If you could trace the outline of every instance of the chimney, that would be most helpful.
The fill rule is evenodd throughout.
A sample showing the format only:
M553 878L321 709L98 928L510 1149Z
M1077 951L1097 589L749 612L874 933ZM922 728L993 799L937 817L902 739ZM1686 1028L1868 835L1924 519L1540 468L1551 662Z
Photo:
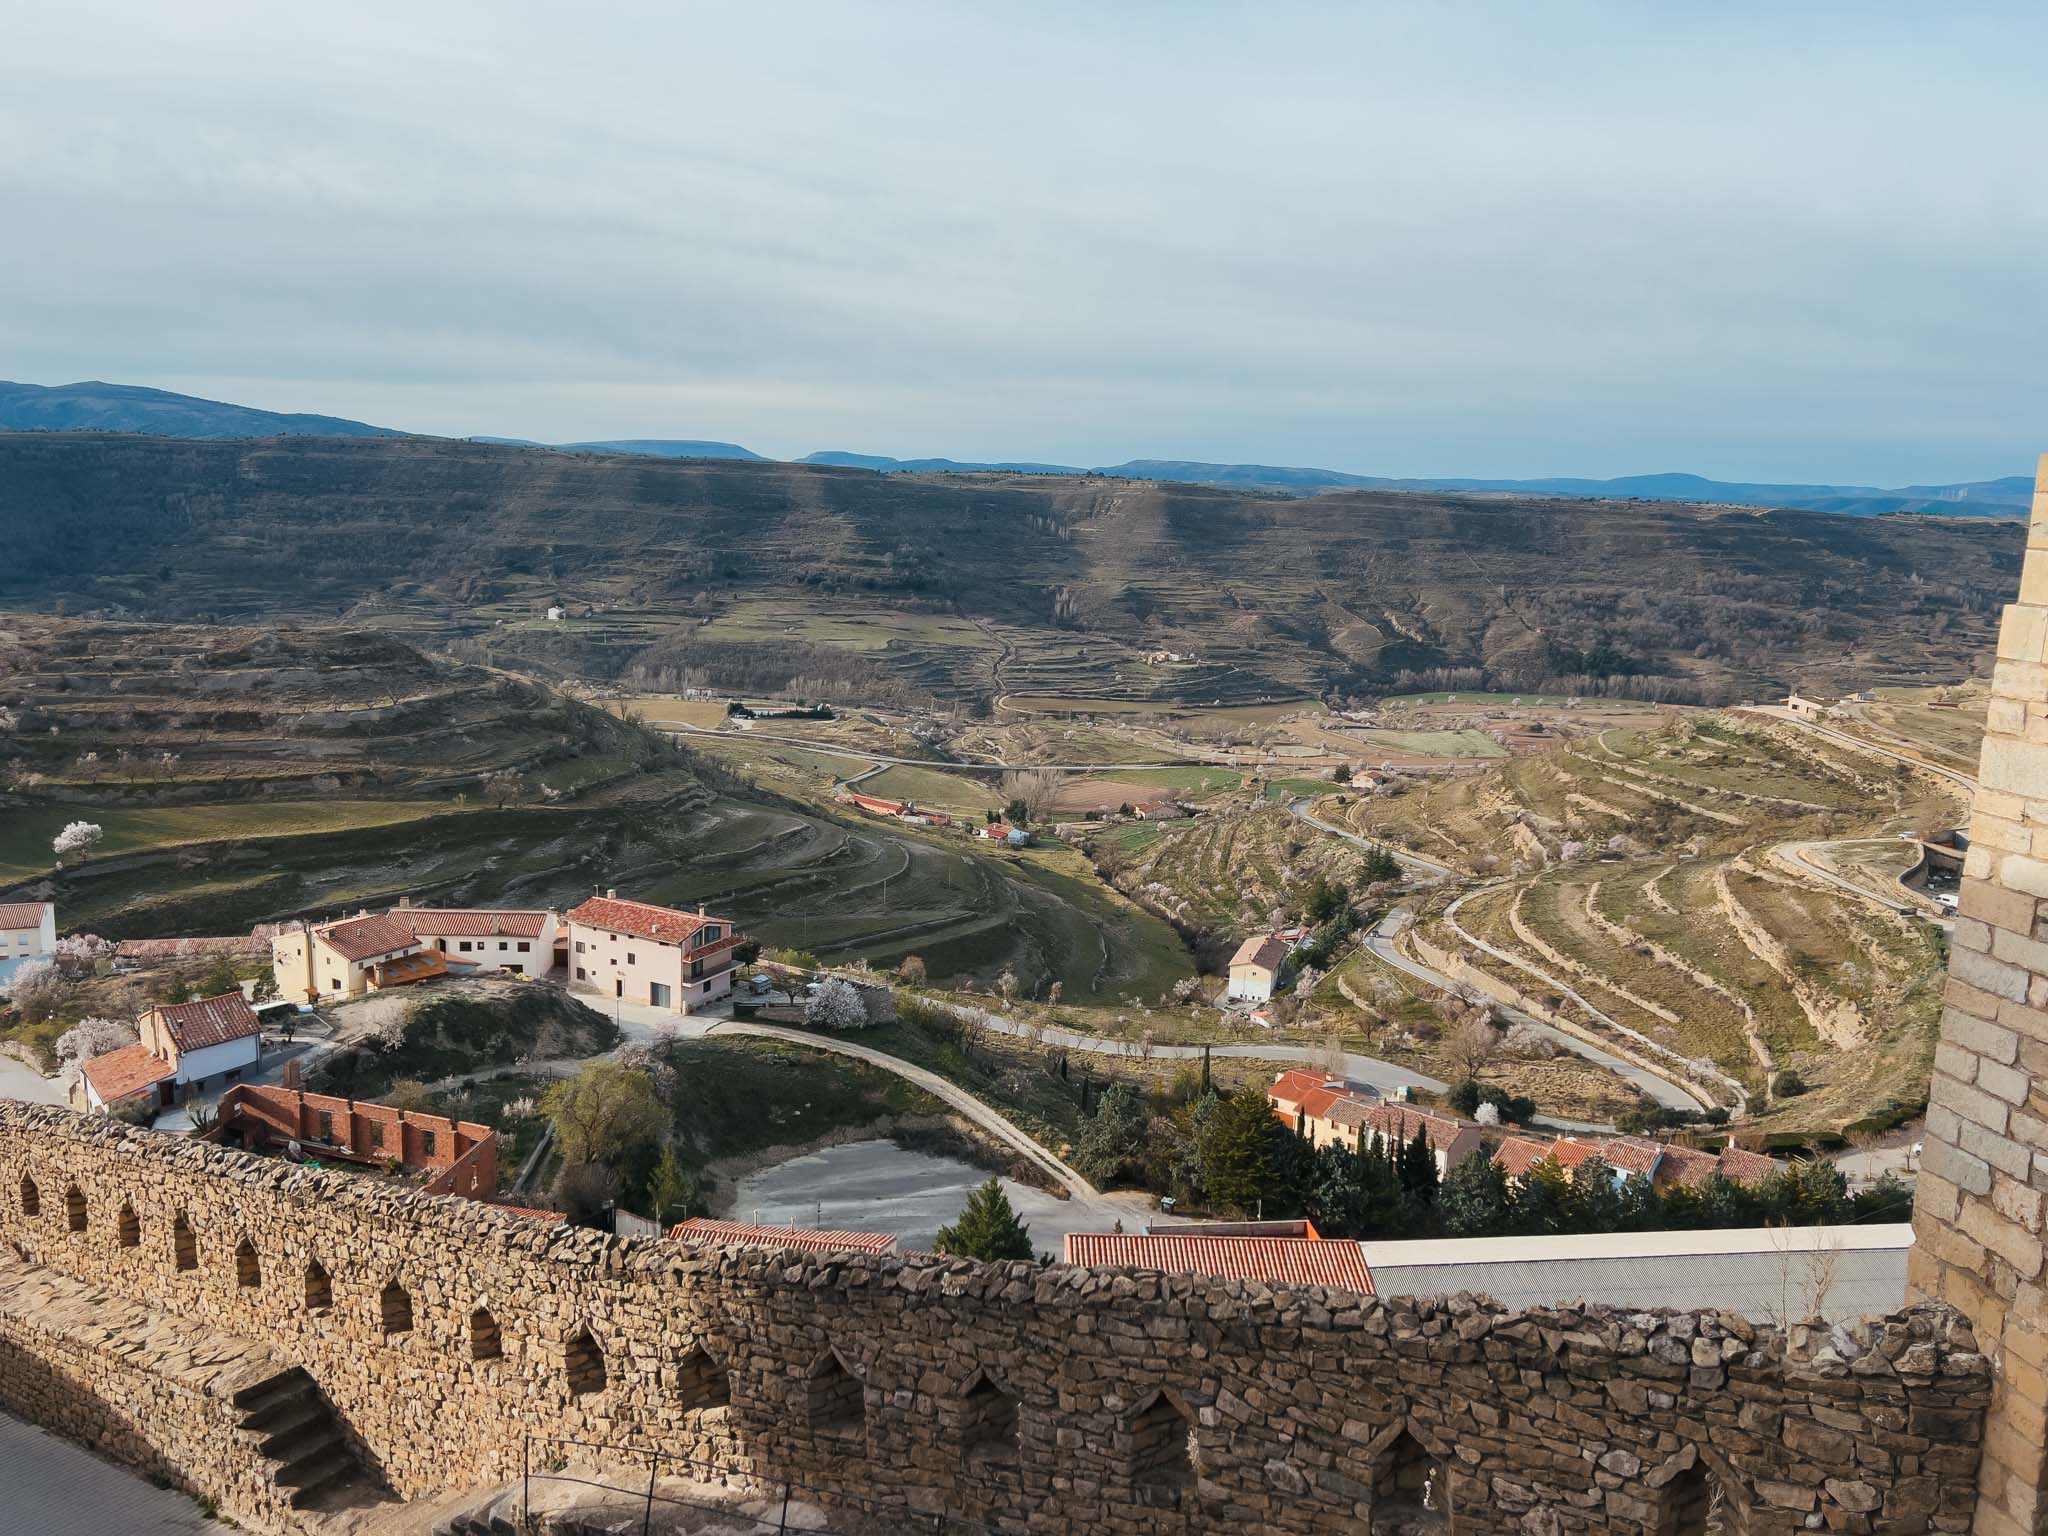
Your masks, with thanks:
M617 899L617 893L616 888L607 888L606 893L606 899Z

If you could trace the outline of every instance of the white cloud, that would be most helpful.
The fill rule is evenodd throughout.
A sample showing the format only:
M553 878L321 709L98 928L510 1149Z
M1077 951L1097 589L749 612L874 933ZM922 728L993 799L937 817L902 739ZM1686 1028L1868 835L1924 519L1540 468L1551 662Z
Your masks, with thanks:
M1853 8L1719 7L1697 16L1561 2L1553 7L1450 5L1374 17L1350 6L1052 5L1002 14L947 6L346 6L74 4L15 19L0 67L1 249L0 347L19 378L110 377L435 431L538 436L721 436L784 455L819 447L1100 462L1136 455L1305 462L1387 473L1613 473L1680 467L1737 477L1926 480L2023 470L2041 432L2048 309L2034 160L2048 117L2029 72L2048 23L2003 6L1906 17Z

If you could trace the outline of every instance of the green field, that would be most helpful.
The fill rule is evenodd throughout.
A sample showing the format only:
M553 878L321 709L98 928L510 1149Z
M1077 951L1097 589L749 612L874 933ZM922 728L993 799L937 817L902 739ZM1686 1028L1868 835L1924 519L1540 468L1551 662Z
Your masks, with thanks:
M338 801L291 801L137 809L34 805L0 817L0 879L18 879L50 869L56 864L50 841L69 822L82 819L101 825L106 836L91 854L95 858L210 841L354 830L462 813L450 800Z
M960 814L978 815L987 808L999 808L1004 798L994 775L985 775L978 779L922 767L894 766L855 787L858 793L894 800L914 802L921 807Z

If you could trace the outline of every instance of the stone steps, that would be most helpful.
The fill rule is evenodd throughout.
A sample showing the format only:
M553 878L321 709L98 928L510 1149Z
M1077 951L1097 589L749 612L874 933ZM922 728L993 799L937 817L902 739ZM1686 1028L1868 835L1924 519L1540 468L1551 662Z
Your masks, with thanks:
M258 1453L271 1464L271 1481L282 1490L290 1490L290 1502L301 1509L323 1494L362 1480L362 1471L330 1406L314 1379L300 1367L293 1367L236 1391L232 1400L240 1415L239 1430L256 1441Z

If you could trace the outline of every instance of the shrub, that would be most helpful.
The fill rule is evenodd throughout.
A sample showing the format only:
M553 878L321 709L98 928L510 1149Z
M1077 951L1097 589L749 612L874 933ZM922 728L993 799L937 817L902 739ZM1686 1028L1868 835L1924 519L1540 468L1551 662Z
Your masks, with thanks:
M1796 1097L1807 1092L1808 1087L1800 1073L1792 1069L1785 1069L1777 1073L1772 1083L1772 1092L1774 1096L1782 1098Z

